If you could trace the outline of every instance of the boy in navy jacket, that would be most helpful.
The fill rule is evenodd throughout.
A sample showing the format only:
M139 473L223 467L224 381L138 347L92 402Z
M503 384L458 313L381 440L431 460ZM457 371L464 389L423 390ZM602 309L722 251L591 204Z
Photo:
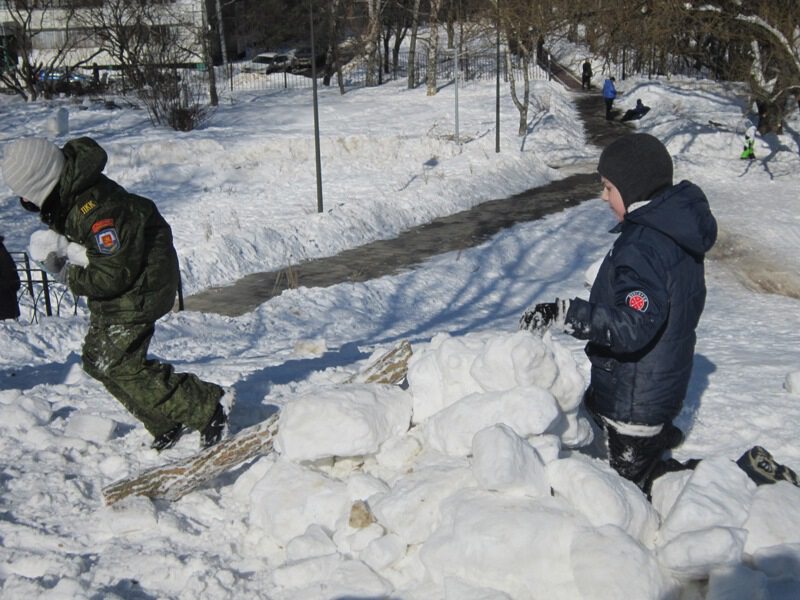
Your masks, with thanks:
M520 319L523 328L542 332L554 324L579 339L587 340L585 351L591 361L591 379L584 405L607 434L609 462L618 473L645 489L664 452L682 442L682 433L671 423L681 410L691 374L697 327L706 300L704 257L716 241L717 225L702 189L687 181L673 185L673 163L662 142L648 134L633 134L617 139L603 151L598 166L603 188L602 199L608 203L620 222L611 232L620 234L599 268L588 301L578 298L537 305Z

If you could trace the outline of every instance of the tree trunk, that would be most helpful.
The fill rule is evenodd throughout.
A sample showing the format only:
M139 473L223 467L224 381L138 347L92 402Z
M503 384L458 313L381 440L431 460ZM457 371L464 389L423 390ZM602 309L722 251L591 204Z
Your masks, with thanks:
M324 69L323 81L323 85L329 86L333 73L339 70L337 46L337 19L339 3L340 0L330 0L328 4L328 45L326 51L326 61ZM343 89L340 90L344 93Z
M431 0L430 4L431 8L430 21L430 37L428 46L426 80L427 78L427 95L430 96L436 95L437 91L437 66L438 44L438 13L441 0Z
M419 18L419 14L420 0L415 0L413 8L412 19L411 35L408 54L408 67L407 65L408 74L407 85L408 89L412 89L416 87L417 82L416 53L416 46Z
M519 113L519 120L518 135L523 136L527 133L528 113L529 109L530 85L528 70L529 70L530 56L526 49L521 49L520 55L522 59L524 75L523 76L524 85L522 100L518 97L511 53L506 53L506 62L512 100L517 108Z
M367 61L366 86L374 86L378 83L381 69L378 42L380 37L381 27L381 0L368 0L368 24L366 37L365 52L367 56Z

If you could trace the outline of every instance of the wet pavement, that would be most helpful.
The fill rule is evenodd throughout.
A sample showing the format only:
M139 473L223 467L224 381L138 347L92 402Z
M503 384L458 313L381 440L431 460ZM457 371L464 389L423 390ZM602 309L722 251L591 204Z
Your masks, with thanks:
M271 298L279 295L286 289L297 287L325 287L345 282L361 282L407 270L435 255L476 246L503 230L517 224L535 220L599 196L599 176L593 171L574 174L548 184L507 198L488 201L468 210L444 217L403 232L395 238L377 241L344 251L334 256L306 261L282 270L248 275L227 286L211 288L184 299L184 309L233 316L245 314ZM580 81L555 64L552 76L577 92L574 100L587 134L588 141L601 148L620 135L630 130L619 122L606 120L603 101L598 89L583 93L580 89Z

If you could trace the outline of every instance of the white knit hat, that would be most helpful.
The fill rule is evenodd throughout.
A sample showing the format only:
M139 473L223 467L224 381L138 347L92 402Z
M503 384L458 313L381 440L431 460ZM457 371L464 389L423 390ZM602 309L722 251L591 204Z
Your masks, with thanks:
M24 138L11 142L5 146L2 161L2 171L5 182L15 194L31 202L40 208L59 181L65 160L62 151L53 143L43 138Z

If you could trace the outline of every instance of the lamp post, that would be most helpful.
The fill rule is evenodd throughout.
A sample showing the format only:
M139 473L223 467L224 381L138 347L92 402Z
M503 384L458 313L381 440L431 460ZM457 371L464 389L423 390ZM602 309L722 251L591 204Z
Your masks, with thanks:
M455 86L454 88L455 92L454 96L455 98L455 142L460 145L459 126L459 99L458 95L459 87L459 58L458 45L457 42L454 51Z
M500 153L500 75L501 63L500 40L500 27L499 0L498 3L498 8L496 32L496 137L496 142L495 147L496 153Z
M322 178L321 169L320 144L317 86L316 65L316 57L314 35L313 8L313 0L310 0L309 4L311 47L311 68L312 72L313 110L315 149L316 180L317 202L317 213L323 212Z

